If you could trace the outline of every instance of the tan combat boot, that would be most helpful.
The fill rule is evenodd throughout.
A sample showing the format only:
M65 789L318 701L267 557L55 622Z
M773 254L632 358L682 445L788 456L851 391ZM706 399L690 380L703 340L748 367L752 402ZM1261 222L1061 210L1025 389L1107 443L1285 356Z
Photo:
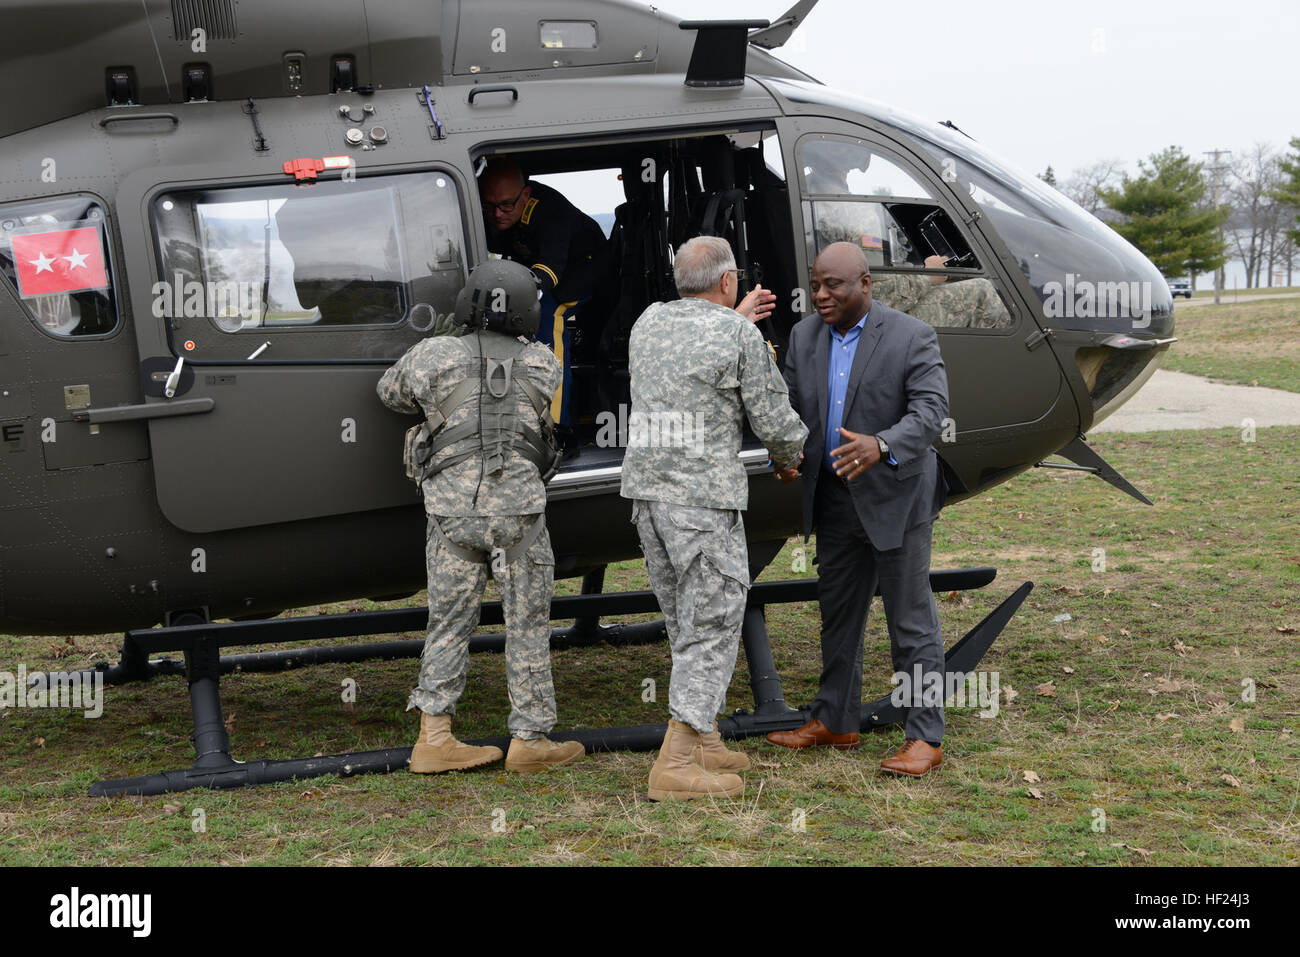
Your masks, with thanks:
M719 772L735 772L747 770L752 765L746 753L726 749L715 721L712 733L699 735L700 744L692 751L691 760L708 771Z
M658 757L650 771L648 797L653 801L686 800L704 797L738 797L744 792L744 782L738 775L727 773L715 773L692 761L692 754L701 743L699 733L689 726L676 720L670 720L665 738Z
M511 739L505 763L507 770L525 774L535 773L549 766L569 764L585 755L585 747L578 741L556 742L544 737L532 740Z
M492 746L474 746L463 744L453 737L450 730L451 715L432 715L422 712L419 738L413 748L410 759L410 770L415 773L437 773L453 770L464 770L501 760L503 753L499 748Z

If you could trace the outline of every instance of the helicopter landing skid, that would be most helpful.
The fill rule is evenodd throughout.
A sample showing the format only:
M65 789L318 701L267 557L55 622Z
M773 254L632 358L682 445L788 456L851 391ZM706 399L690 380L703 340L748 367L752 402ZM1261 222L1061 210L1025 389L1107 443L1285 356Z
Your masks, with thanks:
M398 610L258 621L185 625L127 632L122 664L134 673L116 675L119 681L172 672L177 663L150 662L147 655L156 651L182 651L191 700L196 758L193 767L139 777L98 781L90 787L90 796L156 795L198 788L225 789L336 774L387 773L407 766L410 747L283 760L238 761L232 758L219 695L219 676L236 668L219 651L224 646L388 633L424 629L424 609ZM759 583L751 587L742 631L755 707L718 720L723 737L734 739L796 728L809 720L809 708L790 708L785 701L766 632L765 605L816 600L816 579ZM600 625L599 616L657 611L652 591L605 594L592 593L554 598L551 619L575 618L574 627L553 631L552 648L601 643L634 644L663 640L663 620L629 625ZM946 652L946 670L971 672L1034 587L1027 581ZM581 741L588 751L651 750L662 744L665 723L551 733L553 741ZM931 587L937 592L977 588L989 583L996 573L992 568L931 571ZM418 655L422 641L334 646L354 656L390 658ZM887 697L863 706L863 730L899 721L903 713ZM278 669L318 661L310 652L332 651L328 648L271 655L297 655L295 659L276 659ZM475 636L479 651L501 650L503 635ZM483 624L500 622L500 603L483 604ZM505 747L510 739L501 737L472 742ZM583 589L600 582L588 576ZM260 655L232 656L255 661Z

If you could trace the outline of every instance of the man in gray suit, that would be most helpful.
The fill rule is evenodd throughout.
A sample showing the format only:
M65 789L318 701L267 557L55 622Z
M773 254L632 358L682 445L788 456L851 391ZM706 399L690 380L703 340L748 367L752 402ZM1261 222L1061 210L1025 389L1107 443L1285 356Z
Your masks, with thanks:
M768 734L768 742L797 749L815 746L856 749L860 730L863 639L867 615L878 582L882 593L895 671L905 675L910 689L903 747L880 765L884 771L919 776L942 763L944 656L936 605L929 584L932 526L948 493L932 446L948 413L947 380L935 333L930 325L872 300L869 267L861 248L845 241L827 246L814 263L811 290L817 313L802 320L792 329L784 371L792 404L810 430L802 463L804 534L817 530L823 671L811 721L795 731ZM938 699L921 697L925 687L933 687L937 675ZM777 476L792 481L793 469Z

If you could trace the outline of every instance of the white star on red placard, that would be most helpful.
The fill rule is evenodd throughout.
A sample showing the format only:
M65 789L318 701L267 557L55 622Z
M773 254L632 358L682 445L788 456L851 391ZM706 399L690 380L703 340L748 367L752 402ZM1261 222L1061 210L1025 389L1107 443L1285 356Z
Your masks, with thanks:
M88 268L85 261L89 255L79 253L74 247L72 250L72 255L62 257L70 263L69 267L69 271L76 268Z
M42 251L35 259L28 262L36 267L36 273L38 274L44 271L48 271L53 272L52 268L52 264L56 259L52 257L46 257Z

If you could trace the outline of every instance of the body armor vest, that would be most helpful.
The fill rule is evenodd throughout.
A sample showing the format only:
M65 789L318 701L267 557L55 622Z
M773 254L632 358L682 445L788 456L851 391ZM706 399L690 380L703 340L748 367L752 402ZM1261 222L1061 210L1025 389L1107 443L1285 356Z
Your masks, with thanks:
M512 448L535 464L544 483L556 473L559 456L548 398L515 367L527 344L518 339L486 330L458 340L479 365L479 377L466 377L438 407L427 414L425 422L409 430L407 441L408 476L417 482L475 456L482 456L482 475L501 475ZM535 410L542 426L538 431L519 419L517 405L521 394ZM470 403L477 405L477 413L456 428L442 430L457 408ZM453 453L451 447L474 437L478 440Z

